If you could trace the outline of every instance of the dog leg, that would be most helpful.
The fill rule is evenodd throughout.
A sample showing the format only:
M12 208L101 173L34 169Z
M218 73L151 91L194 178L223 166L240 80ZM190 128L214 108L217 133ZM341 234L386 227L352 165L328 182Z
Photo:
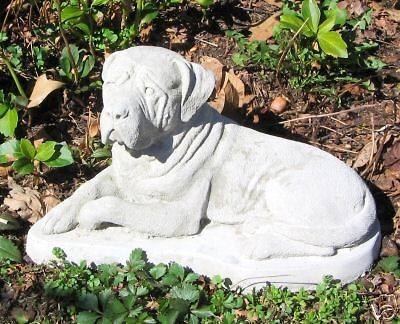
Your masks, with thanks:
M81 208L89 201L93 200L105 195L117 195L117 189L112 180L110 169L107 168L92 179L79 187L73 195L52 209L40 222L43 222L42 227L44 233L49 234L66 232L74 228L77 224L77 218Z
M78 218L78 222L81 227L87 229L95 229L106 223L110 223L134 229L136 231L155 236L168 237L190 235L197 234L200 230L200 222L202 218L205 218L209 195L210 181L202 181L203 185L201 186L194 185L187 191L185 196L176 201L161 201L156 203L142 204L132 203L113 196L102 197L87 203L81 208ZM195 204L196 208L189 208Z

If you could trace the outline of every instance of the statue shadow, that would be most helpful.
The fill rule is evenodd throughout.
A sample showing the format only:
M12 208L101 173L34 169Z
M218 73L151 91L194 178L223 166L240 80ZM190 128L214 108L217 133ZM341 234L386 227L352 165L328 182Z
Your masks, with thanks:
M382 235L388 235L394 232L395 228L394 227L394 221L393 221L396 211L394 206L390 199L383 191L370 181L365 180L374 198L376 206L377 216L380 223Z

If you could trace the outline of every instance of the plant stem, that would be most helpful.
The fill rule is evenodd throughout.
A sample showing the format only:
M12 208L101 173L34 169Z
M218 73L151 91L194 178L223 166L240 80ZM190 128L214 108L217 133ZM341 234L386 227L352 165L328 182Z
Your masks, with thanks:
M60 32L66 47L68 56L74 72L74 80L75 84L79 84L79 74L78 69L74 60L73 57L69 44L68 40L64 32L64 30L62 26L61 15L61 5L60 0L56 0L58 15L58 20Z
M0 58L7 67L14 81L15 85L16 85L21 96L27 99L27 97L21 84L19 81L18 77L15 72L15 71L10 62L5 56L3 53L0 53Z
M135 28L135 34L133 38L136 38L137 34L138 36L140 24L142 17L143 4L143 0L136 0L136 8L134 24Z

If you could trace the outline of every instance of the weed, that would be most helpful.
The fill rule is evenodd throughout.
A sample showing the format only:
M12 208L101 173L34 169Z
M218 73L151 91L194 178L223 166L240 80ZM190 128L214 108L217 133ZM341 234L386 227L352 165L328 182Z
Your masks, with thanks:
M386 64L370 54L377 48L377 43L353 43L355 29L365 29L370 20L370 10L363 13L361 17L350 18L345 10L337 8L335 1L325 1L320 8L314 0L304 0L300 9L294 2L288 1L283 9L279 24L274 33L274 43L269 43L262 41L249 41L239 32L228 32L227 36L233 38L237 44L238 52L233 54L232 59L234 63L243 67L252 64L275 73L278 77L283 76L292 88L325 94L332 97L336 94L335 88L341 83L350 82L363 85L370 89L371 83L366 84L364 78L368 73L382 69Z
M52 141L47 141L40 144L37 148L27 139L15 140L17 139L12 139L0 145L0 164L12 162L12 168L19 173L23 175L31 173L34 171L34 165L35 161L41 162L50 167L61 167L69 165L73 163L73 158L70 150L66 143L59 143Z
M88 267L85 262L78 265L70 264L61 250L57 248L58 261L51 277L47 279L46 290L49 295L61 297L69 305L76 305L78 323L114 322L137 323L172 323L177 322L200 323L234 323L247 321L276 323L283 322L302 322L307 323L324 322L332 320L349 323L356 322L359 315L366 311L366 299L359 293L360 287L354 284L344 287L327 276L314 292L302 290L296 293L269 285L262 290L246 294L229 290L228 281L216 275L208 285L196 274L175 263L154 265L147 262L146 254L138 248L132 252L125 266L113 264Z

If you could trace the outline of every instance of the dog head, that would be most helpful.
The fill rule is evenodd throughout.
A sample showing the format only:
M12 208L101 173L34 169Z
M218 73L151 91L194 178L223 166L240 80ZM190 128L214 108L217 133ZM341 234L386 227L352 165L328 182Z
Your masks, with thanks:
M164 48L145 46L139 46L111 54L105 61L102 76L104 82L103 89L103 98L104 106L100 120L100 125L103 143L117 142L126 146L129 150L140 151L148 148L162 137L176 130L183 123L188 122L207 100L213 91L215 81L212 73L197 64L188 62L180 55Z

